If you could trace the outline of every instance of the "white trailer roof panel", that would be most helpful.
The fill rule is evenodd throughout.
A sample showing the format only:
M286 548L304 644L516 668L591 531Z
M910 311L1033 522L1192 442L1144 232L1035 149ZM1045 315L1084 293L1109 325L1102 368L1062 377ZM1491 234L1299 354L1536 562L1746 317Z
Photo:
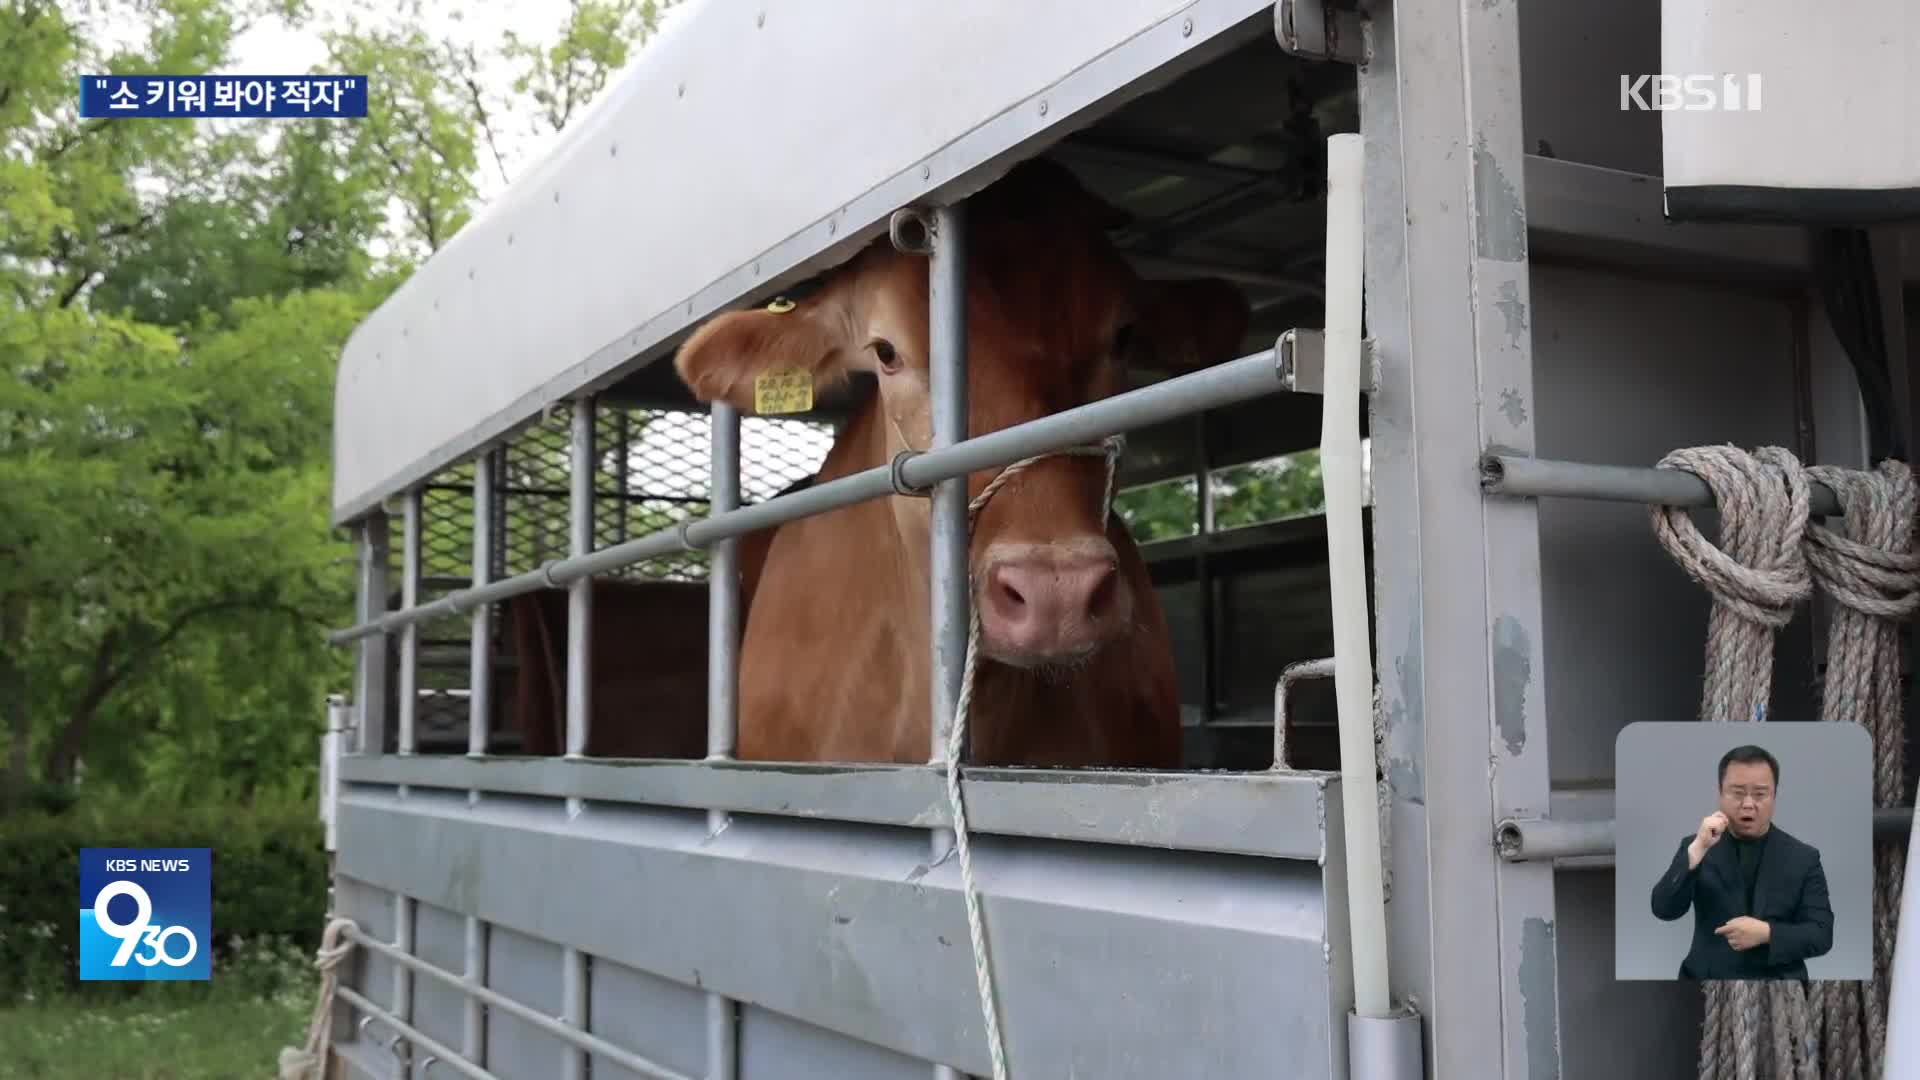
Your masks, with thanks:
M1248 20L1272 5L1251 0L976 0L961 4L862 0L705 0L674 18L547 156L446 244L357 329L346 346L337 377L333 506L336 524L353 519L575 393L605 387L715 311L818 272L882 230L891 211L914 200L977 188L1049 129L1087 120L1246 36Z

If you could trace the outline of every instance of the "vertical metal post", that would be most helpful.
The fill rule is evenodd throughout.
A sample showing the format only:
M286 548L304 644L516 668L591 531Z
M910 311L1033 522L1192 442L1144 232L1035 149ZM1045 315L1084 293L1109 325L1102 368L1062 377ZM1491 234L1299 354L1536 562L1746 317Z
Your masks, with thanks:
M1428 4L1383 2L1368 5L1368 60L1359 70L1361 130L1366 136L1365 203L1367 325L1381 370L1371 421L1378 629L1396 899L1389 916L1391 997L1426 1009L1427 1072L1433 1080L1539 1077L1561 1072L1552 862L1504 863L1488 840L1499 816L1540 812L1549 796L1537 523L1532 500L1484 500L1469 463L1490 446L1529 455L1535 444L1522 131L1518 4Z
M482 604L473 611L470 656L468 757L478 758L486 756L492 709L491 604ZM472 530L472 583L477 587L491 580L497 536L495 530L496 462L501 450L492 449L475 458L473 473ZM486 986L486 928L478 918L468 915L465 922L465 977L471 986ZM462 1052L468 1060L484 1065L484 1011L480 1001L471 995L465 997ZM468 790L468 805L476 807L482 797L478 788Z
M1198 619L1202 650L1200 673L1201 725L1210 726L1215 720L1217 698L1214 581L1208 548L1214 528L1214 509L1212 497L1210 439L1206 412L1194 415L1195 443L1197 467L1195 472L1199 535L1196 547L1196 581L1198 592Z
M737 539L727 539L712 546L709 565L709 628L708 761L731 760L737 747L738 673L741 637L740 581ZM722 401L713 403L710 420L710 510L716 514L736 509L740 503L740 416L736 409ZM734 1001L711 990L707 996L708 1080L734 1080L738 1073L737 1010ZM726 810L709 809L709 831L719 833L730 820Z
M930 517L931 621L931 763L942 767L947 761L947 744L960 695L969 627L968 549L967 480L964 476L938 484L931 495ZM931 449L950 446L968 437L968 392L966 302L967 256L964 203L935 209L930 271L930 389L932 416ZM951 828L932 830L932 856L937 860L946 857L955 844ZM935 1080L957 1080L960 1074L946 1066L935 1066Z
M392 644L388 634L380 633L363 638L359 651L356 690L358 717L358 752L364 754L384 754L389 725L388 706L388 657ZM388 574L390 551L390 525L386 513L376 510L368 515L360 527L359 560L359 618L363 623L387 612Z
M402 627L400 647L397 753L403 757L415 753L418 688L418 656L419 622L411 622ZM405 609L418 605L421 570L423 491L417 487L405 492L403 516L404 523L401 607ZM401 784L401 795L406 795L407 787Z
M593 579L585 576L569 586L567 662L566 758L577 759L586 756L591 712L591 608ZM586 396L573 402L570 468L570 554L576 556L588 554L593 548L593 503L595 471L594 436L595 399ZM587 1017L587 967L585 954L570 945L563 950L563 1021L584 1031ZM575 1047L563 1048L563 1077L567 1080L583 1080L587 1064L585 1052ZM584 800L574 795L567 798L567 818L574 821L585 809Z
M397 753L402 756L414 755L418 688L418 649L419 623L408 623L401 632L399 672ZM418 604L421 567L423 490L415 486L404 494L401 606L407 609ZM396 949L409 953L413 950L415 905L413 898L400 891L395 896ZM396 964L393 973L394 1014L403 1021L411 1021L412 969ZM410 1045L401 1057L401 1076L412 1076ZM399 784L398 794L404 801L410 794L409 785Z

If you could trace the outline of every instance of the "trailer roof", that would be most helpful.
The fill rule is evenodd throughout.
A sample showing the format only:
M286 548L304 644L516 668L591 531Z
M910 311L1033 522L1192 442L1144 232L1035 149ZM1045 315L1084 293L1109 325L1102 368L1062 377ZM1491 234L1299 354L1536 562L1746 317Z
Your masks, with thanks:
M577 393L606 389L669 351L694 324L727 307L753 302L837 263L884 230L891 211L920 199L949 199L982 186L1033 146L1240 42L1268 3L1252 0L996 0L931 5L862 0L705 0L668 24L546 156L448 242L353 333L342 355L336 383L333 509L335 524L348 522Z

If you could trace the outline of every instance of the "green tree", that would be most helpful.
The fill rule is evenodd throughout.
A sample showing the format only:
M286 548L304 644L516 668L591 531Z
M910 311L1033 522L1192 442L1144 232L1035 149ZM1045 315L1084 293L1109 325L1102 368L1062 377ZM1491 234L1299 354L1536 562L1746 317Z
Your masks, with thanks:
M547 50L517 38L482 44L429 37L415 6L350 13L344 25L322 29L300 5L197 0L72 4L20 0L0 10L0 364L0 710L10 804L34 784L71 785L84 760L88 782L164 795L238 797L311 779L322 693L343 683L352 655L326 646L321 631L352 618L352 551L328 528L333 373L348 333L423 256L443 245L473 214L483 143L504 174L497 125L508 110L484 91L486 64L515 64L551 127L567 123L656 25L662 5L582 0ZM72 93L81 72L202 73L229 65L235 36L259 18L287 18L321 33L329 55L320 70L371 74L376 87L365 121L81 120Z

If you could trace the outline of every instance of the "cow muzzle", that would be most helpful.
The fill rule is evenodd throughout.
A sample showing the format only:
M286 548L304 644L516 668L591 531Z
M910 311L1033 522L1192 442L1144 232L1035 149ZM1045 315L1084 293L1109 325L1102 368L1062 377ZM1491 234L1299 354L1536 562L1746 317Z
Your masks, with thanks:
M1109 542L1101 539L1070 545L997 545L987 551L975 599L980 618L981 648L985 656L1018 668L1069 666L1085 661L1123 632L1131 616L1131 596L1120 573L1117 556Z

